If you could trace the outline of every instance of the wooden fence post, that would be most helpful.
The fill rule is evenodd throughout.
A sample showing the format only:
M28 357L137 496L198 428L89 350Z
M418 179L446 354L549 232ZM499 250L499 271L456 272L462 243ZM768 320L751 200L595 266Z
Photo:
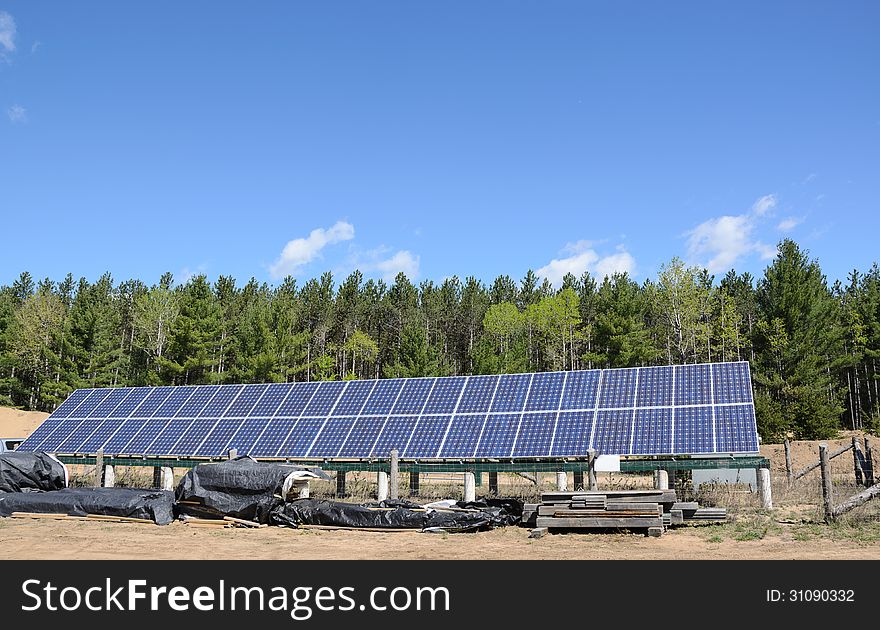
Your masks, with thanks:
M790 485L793 480L792 478L793 476L791 454L791 449L789 440L786 437L784 440L785 462L786 468L786 475L787 481Z
M861 462L862 456L861 449L858 440L855 436L852 436L853 462L856 485L863 485L863 478Z
M98 449L96 456L96 465L94 485L96 487L101 487L103 484L104 460L104 454L103 449Z
M869 487L874 486L873 459L872 449L867 437L864 438L865 452L865 485Z
M594 491L598 489L598 487L595 469L596 452L590 448L588 458L588 472L589 490Z
M389 486L389 498L395 500L399 499L399 468L398 453L397 449L392 449L390 457Z
M820 466L822 483L823 501L825 520L826 523L830 523L834 519L831 471L826 444L820 444L819 448Z

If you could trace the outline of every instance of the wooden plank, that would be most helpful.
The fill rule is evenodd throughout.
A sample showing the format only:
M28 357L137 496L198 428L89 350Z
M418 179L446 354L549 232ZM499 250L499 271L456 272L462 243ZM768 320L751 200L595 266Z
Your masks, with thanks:
M86 518L90 520L112 521L121 522L147 524L155 524L155 522L149 519L145 519L126 517L107 515L87 514Z
M647 535L650 537L661 537L663 533L663 527L647 527Z
M627 502L609 501L604 508L609 511L613 511L622 510L622 511L637 510L652 512L663 512L660 504L653 502Z
M646 518L563 518L539 517L536 521L536 527L546 527L550 529L587 529L606 528L610 529L633 528L662 527L662 521L660 517Z
M679 525L684 524L684 517L682 509L674 509L669 511L670 517L670 525Z
M621 518L660 517L662 513L656 511L616 511L612 512L599 510L582 511L558 510L551 515L541 515L544 516L550 516L560 518Z
M698 502L674 502L671 507L672 510L694 511L701 508Z
M545 527L540 528L535 528L531 530L528 537L531 539L536 539L541 538L548 533L548 529Z
M245 527L252 528L259 528L262 524L254 522L229 516L224 516L223 521L231 522L238 525Z

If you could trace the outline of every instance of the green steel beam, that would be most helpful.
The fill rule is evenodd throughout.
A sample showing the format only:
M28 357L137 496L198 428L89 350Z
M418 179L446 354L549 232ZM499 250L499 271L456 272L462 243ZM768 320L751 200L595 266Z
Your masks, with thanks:
M491 472L580 472L588 470L587 460L486 461L455 461L421 462L404 460L399 463L400 472L443 473L472 472L476 473ZM769 468L769 460L761 456L745 456L739 457L633 459L621 459L620 472L633 473L654 471L660 469L669 470ZM173 458L138 458L105 456L104 464L120 466L131 466L191 468L201 463L224 460ZM365 461L309 460L289 462L299 465L319 467L323 469L347 472L361 471L366 472L389 471L390 466L388 460ZM66 464L95 465L95 456L58 456L59 460Z

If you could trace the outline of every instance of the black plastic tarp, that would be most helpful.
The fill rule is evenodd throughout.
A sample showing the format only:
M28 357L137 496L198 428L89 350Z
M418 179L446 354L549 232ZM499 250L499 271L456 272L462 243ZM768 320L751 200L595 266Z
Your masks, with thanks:
M479 510L469 511L453 511L428 509L405 502L386 501L379 504L365 504L361 505L342 502L311 499L299 499L278 506L272 511L271 522L275 525L294 527L302 525L318 525L357 528L436 530L455 532L467 532L478 531L508 524L506 520L488 511ZM519 517L514 517L514 523Z
M179 512L195 516L214 516L223 515L268 524L270 511L283 501L279 498L285 482L291 474L305 473L312 477L330 479L327 475L318 469L282 464L258 462L246 455L225 462L213 464L201 464L188 471L177 487L175 495Z
M169 491L128 488L68 488L60 490L36 493L11 493L0 495L0 516L7 517L16 512L63 514L82 516L90 514L146 519L151 520L160 525L167 525L173 521L173 494Z
M43 491L59 490L66 487L66 472L64 466L58 461L46 453L40 452L20 452L14 451L0 454L0 493Z

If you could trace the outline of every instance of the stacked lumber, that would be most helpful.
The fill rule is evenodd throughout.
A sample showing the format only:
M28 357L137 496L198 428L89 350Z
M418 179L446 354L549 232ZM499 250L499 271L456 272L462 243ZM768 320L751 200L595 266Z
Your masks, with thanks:
M657 527L662 533L664 506L675 501L675 492L670 490L615 490L607 491L551 492L542 494L540 503L535 506L535 526L539 528L545 527L550 530L567 529L637 529L652 530L650 534L657 535Z
M154 521L146 519L107 515L88 514L83 516L57 513L12 512L11 518L22 519L45 520L64 520L71 521L75 520L132 523L156 525Z
M727 522L727 512L725 508L702 507L696 502L678 501L674 490L645 489L637 490L580 491L576 492L549 492L541 494L541 503L524 504L521 526L551 530L584 529L624 529L645 530L648 535L659 536L665 528L682 525L694 525Z

